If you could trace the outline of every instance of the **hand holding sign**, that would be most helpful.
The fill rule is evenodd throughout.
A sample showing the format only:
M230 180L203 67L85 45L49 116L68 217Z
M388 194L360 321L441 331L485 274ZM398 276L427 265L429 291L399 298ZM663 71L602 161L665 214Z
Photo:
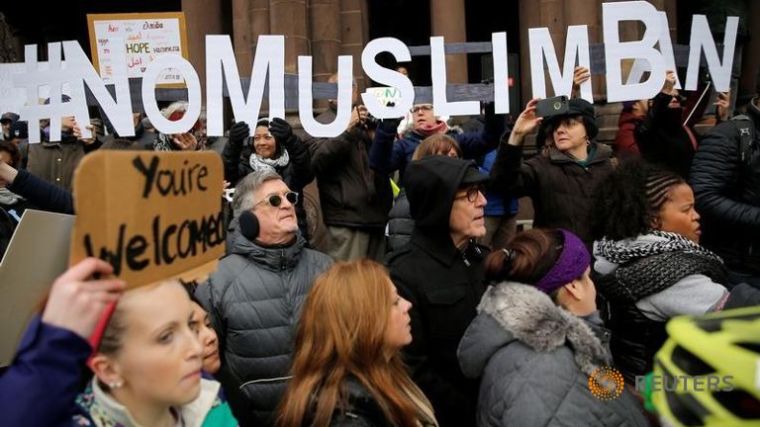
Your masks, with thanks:
M69 330L86 339L91 335L99 320L104 309L110 304L117 301L125 287L125 281L116 278L95 280L90 279L96 274L109 275L113 272L113 268L107 262L94 258L87 258L70 268L54 282L45 308L42 315L42 322Z

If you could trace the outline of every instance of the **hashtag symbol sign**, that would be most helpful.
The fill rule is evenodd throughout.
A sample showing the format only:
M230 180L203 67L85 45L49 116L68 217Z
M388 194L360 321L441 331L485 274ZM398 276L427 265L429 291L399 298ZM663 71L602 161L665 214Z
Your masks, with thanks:
M75 116L80 117L81 113L77 111L75 102L62 102L63 85L67 83L72 84L82 77L74 71L64 68L61 51L61 42L48 43L48 68L44 70L38 62L36 45L25 45L25 72L14 75L14 85L19 88L25 88L27 99L26 105L20 111L20 119L28 122L29 143L40 143L40 119L50 119L50 141L60 141L61 121L63 117ZM39 90L40 86L49 86L49 104L41 104L39 100ZM85 122L89 121L88 117Z

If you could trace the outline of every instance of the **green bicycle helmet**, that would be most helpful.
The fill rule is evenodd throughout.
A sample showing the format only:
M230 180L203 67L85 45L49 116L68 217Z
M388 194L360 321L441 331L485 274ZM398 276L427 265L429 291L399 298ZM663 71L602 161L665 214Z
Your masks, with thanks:
M654 376L661 384L652 391L652 400L662 420L664 425L683 426L727 427L736 426L760 426L760 306L714 313L698 317L679 317L670 321L667 326L669 338L655 357Z

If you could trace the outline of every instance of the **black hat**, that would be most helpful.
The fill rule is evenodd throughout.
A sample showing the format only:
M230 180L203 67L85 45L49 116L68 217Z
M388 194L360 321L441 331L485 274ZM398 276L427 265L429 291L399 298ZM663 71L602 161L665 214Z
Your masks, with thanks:
M19 119L19 115L11 112L5 112L0 118L0 123L4 124L17 122L16 121Z
M568 101L568 110L566 113L545 118L542 124L545 136L548 130L547 126L553 126L559 119L567 117L574 117L579 116L582 118L588 138L593 140L597 135L599 130L595 120L595 113L593 105L587 101L581 98L573 98Z

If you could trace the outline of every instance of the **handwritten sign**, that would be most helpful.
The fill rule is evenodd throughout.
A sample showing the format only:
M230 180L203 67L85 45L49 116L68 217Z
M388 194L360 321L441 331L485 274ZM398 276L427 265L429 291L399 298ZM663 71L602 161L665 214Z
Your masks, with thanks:
M149 63L162 56L169 55L180 55L188 59L185 18L182 12L168 12L164 13L104 14L87 14L92 57L94 64L104 82L111 83L114 68L113 61L120 60L114 53L112 44L115 39L121 39L125 43L127 72L128 77L142 77ZM182 75L175 69L162 70L157 81L158 85L170 85L181 86L183 82Z
M91 255L108 261L114 268L114 274L127 282L129 287L135 287L173 278L185 280L199 280L215 270L217 261L224 253L225 232L221 204L223 176L221 159L215 152L182 153L104 152L93 153L85 157L75 173L74 179L76 219L72 235L70 265Z

